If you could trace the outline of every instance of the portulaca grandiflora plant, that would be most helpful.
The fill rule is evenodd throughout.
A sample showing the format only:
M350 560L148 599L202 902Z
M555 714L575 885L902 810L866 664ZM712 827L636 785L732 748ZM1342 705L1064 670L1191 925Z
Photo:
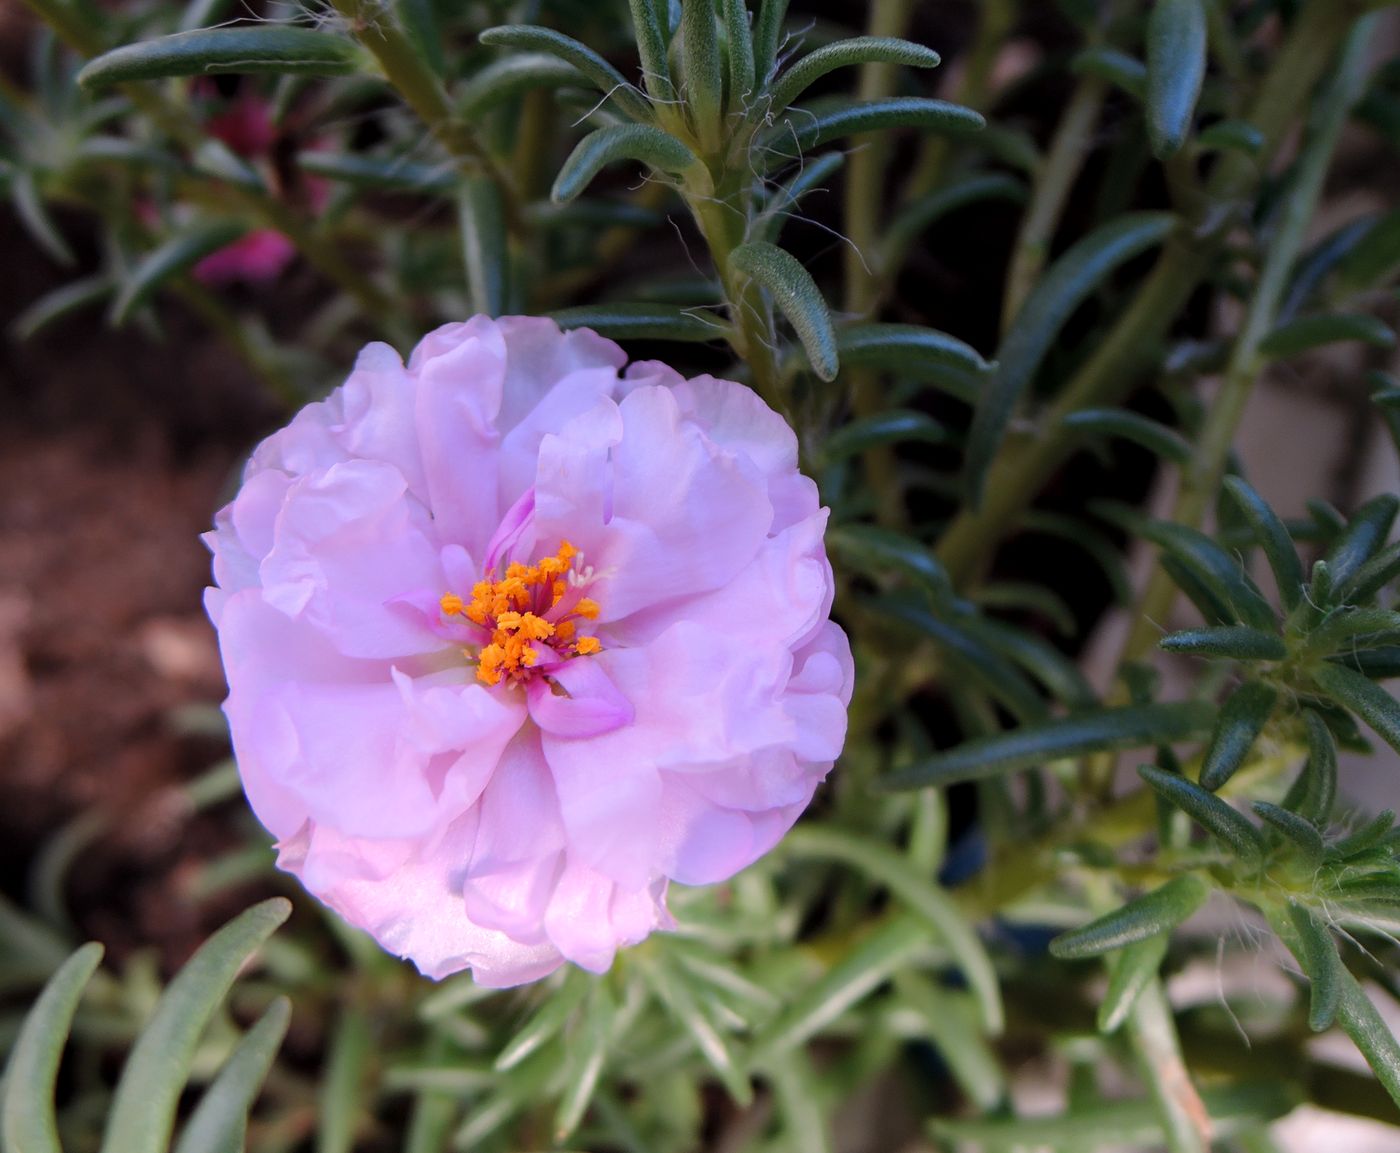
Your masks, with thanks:
M1395 16L1374 0L1211 0L806 4L769 0L336 0L308 5L30 0L32 73L0 90L4 191L24 227L74 277L15 321L21 336L61 323L95 340L102 317L149 330L180 309L210 325L284 413L212 519L209 609L228 677L227 727L254 828L220 782L190 784L192 804L222 802L247 846L207 867L265 899L216 933L155 998L43 908L0 907L5 990L16 998L0 1130L7 1153L571 1149L594 1153L1055 1148L1276 1149L1270 1127L1300 1104L1400 1124L1400 833L1349 795L1349 753L1399 750L1396 496L1282 518L1231 449L1251 391L1267 372L1317 371L1316 346L1342 344L1346 388L1370 390L1373 422L1400 442L1400 382L1383 372L1400 265L1400 209L1322 215L1343 134L1361 138L1380 174L1400 143L1400 68L1377 55ZM1113 605L1126 628L1093 645L1106 676L1084 672L1090 633ZM46 884L75 855L45 851Z

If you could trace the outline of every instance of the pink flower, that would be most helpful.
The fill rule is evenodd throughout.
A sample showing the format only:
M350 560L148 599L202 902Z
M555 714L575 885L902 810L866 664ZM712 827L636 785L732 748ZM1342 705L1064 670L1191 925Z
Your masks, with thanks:
M828 618L833 589L816 486L797 471L797 443L786 423L743 386L705 376L688 381L656 361L624 366L623 350L587 330L564 333L544 318L473 319L428 334L405 366L387 345L367 346L347 382L325 401L308 406L253 453L241 490L208 535L217 583L205 600L219 635L231 693L225 706L246 791L259 818L279 840L279 862L320 899L434 978L470 967L480 983L499 987L537 979L568 961L599 972L618 949L667 926L666 885L721 882L769 851L804 809L842 748L853 673L847 638Z
M202 283L213 285L244 282L256 285L276 279L295 258L296 251L294 243L280 231L257 228L200 260L193 269L193 276Z

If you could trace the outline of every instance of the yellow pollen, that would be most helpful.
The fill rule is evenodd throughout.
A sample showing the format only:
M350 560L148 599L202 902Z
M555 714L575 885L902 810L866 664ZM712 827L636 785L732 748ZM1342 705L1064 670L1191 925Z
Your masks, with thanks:
M508 680L516 684L528 678L528 672L548 656L548 662L597 653L603 648L597 636L578 636L578 620L596 620L601 606L587 597L552 621L542 614L553 613L571 589L568 578L575 558L582 554L565 539L555 554L529 566L516 561L508 565L503 576L475 582L469 602L456 593L445 593L439 604L445 616L461 615L489 632L490 640L475 657L477 680L492 686ZM535 642L549 642L549 649L541 650Z

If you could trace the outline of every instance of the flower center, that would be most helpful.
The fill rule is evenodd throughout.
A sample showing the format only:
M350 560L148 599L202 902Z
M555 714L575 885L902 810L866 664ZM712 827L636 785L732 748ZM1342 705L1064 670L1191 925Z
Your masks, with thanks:
M578 622L595 620L599 613L598 603L581 595L583 583L574 562L582 555L565 539L555 555L542 558L536 565L509 564L503 577L496 579L491 574L474 585L470 602L453 592L443 595L439 604L444 616L462 616L491 636L478 653L464 650L477 665L476 679L488 685L525 681L535 669L545 670L563 660L599 652L602 646L595 636L578 635Z

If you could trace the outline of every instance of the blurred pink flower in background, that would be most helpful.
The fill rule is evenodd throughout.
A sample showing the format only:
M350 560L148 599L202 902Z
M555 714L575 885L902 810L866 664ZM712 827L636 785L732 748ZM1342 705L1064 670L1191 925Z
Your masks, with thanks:
M271 187L279 188L282 183L274 162L279 130L273 119L271 104L249 86L241 88L235 97L220 104L220 110L205 120L205 131L237 155L261 167ZM193 276L208 285L223 285L241 282L256 286L276 280L296 258L296 247L290 238L275 229L256 229L199 261L193 268ZM297 183L300 196L313 211L323 207L329 195L327 183L319 177L302 176ZM197 98L218 99L218 90L211 82L200 80L192 87ZM323 142L311 141L306 146L310 151L323 146Z
M470 967L481 984L505 986L540 978L567 960L600 972L618 949L671 924L664 901L667 883L722 882L772 848L805 807L842 748L853 673L846 635L828 619L833 589L816 486L797 471L797 441L785 422L744 386L707 377L686 380L656 361L629 367L621 348L587 330L564 333L544 318L475 319L428 334L405 366L387 345L367 346L347 382L256 449L239 492L208 535L217 583L205 602L218 631L231 694L225 706L245 787L258 817L278 839L279 861L315 895L434 978Z

